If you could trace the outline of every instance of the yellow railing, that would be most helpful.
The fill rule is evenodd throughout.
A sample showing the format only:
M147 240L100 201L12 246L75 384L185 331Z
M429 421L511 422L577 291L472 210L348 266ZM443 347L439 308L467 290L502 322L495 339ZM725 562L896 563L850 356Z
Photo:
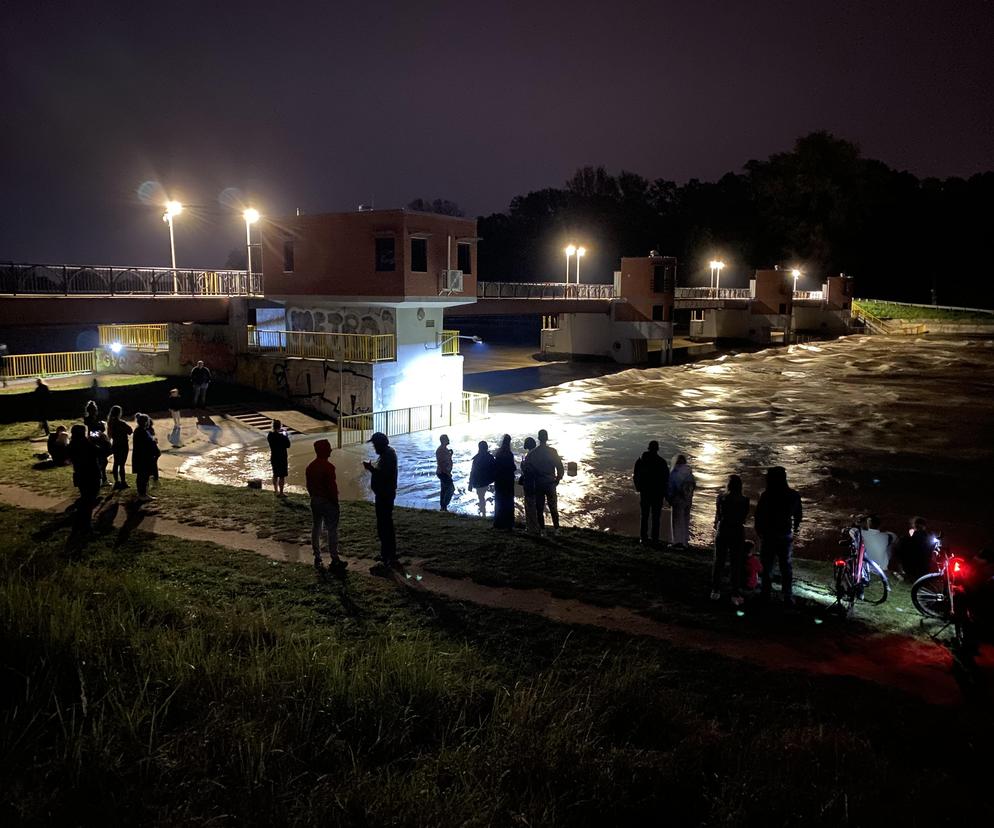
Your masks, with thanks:
M461 400L367 413L341 416L338 422L338 447L360 445L368 440L373 433L380 432L392 436L431 430L485 418L489 416L489 395L463 391Z
M351 334L257 329L251 326L248 331L248 346L251 351L283 353L289 356L335 360L336 361L370 363L396 360L396 338L393 334L377 335Z
M98 325L100 347L109 347L118 344L125 348L141 350L168 350L168 324L125 324L121 325Z
M93 350L77 352L61 352L41 354L22 354L5 356L2 361L2 371L8 379L61 375L92 373L95 367Z
M857 301L853 299L852 306L852 315L862 319L870 331L880 334L921 335L927 333L927 325L923 323L907 323L900 320L885 320L873 314Z
M459 330L441 330L441 349L442 355L459 355Z

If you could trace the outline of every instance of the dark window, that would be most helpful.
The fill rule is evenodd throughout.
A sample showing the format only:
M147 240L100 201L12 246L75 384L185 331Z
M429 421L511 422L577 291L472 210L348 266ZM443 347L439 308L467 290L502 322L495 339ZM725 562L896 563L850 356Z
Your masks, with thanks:
M411 272L428 272L428 254L427 239L419 238L411 238L411 259L410 268Z
M786 315L787 311L787 306L784 302L779 305L779 314L782 315Z
M673 291L675 275L675 269L673 265L656 265L653 269L652 291L655 293L668 293Z
M292 273L294 270L294 241L291 239L285 239L283 245L283 271L286 273Z
M457 248L457 267L465 274L472 274L472 261L471 244L459 242Z
M652 321L664 321L664 305L652 305Z
M395 239L392 237L381 237L375 239L375 270L378 272L384 272L395 271Z

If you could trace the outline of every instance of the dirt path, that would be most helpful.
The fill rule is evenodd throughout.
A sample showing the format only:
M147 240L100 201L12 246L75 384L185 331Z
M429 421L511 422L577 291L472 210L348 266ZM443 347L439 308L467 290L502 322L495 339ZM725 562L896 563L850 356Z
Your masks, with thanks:
M778 639L748 639L710 630L660 622L623 607L599 607L575 600L558 598L543 590L485 586L466 579L449 578L425 571L416 559L407 567L410 573L420 576L418 586L438 595L483 606L529 613L557 622L593 626L608 630L668 641L681 646L712 651L728 657L747 660L772 669L800 669L813 674L851 676L900 689L931 703L946 704L961 702L963 695L952 673L952 659L947 649L934 643L896 635L822 637L816 649L805 635L787 635ZM310 564L312 559L309 546L257 537L253 534L185 524L149 513L133 528L142 531L189 540L211 542L228 548L249 551L278 561ZM48 511L62 511L75 501L40 494L0 483L0 502L17 507ZM372 560L350 559L350 572L366 576ZM129 513L121 508L114 521L115 526L124 526Z

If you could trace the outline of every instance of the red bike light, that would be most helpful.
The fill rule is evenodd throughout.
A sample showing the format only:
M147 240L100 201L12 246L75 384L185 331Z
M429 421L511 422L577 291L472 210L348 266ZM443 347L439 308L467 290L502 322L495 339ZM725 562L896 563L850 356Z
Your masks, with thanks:
M847 562L846 560L842 559L837 559L835 562L835 566L838 567L842 567L846 566Z
M966 563L963 559L953 558L949 563L949 570L953 578L964 577L967 573L967 567Z

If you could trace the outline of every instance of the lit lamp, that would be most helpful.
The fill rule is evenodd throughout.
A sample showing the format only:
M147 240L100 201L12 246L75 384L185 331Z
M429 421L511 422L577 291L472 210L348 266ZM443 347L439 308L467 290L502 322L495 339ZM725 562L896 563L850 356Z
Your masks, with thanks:
M569 282L569 263L570 259L577 251L576 245L570 244L564 249L566 257L566 276L565 281L567 285Z
M246 272L247 276L246 283L246 289L251 292L251 279L252 273L251 250L251 225L257 222L260 217L259 211L251 207L244 210L243 215L246 227L246 237L247 255Z
M721 260L712 260L709 264L711 272L712 287L717 290L720 285L720 271L726 266Z
M790 274L793 278L793 292L797 292L797 283L799 278L802 274L800 270L795 268L790 271Z
M582 245L576 249L576 275L577 285L580 281L580 260L585 254L585 249Z
M162 218L168 227L174 285L174 293L178 292L178 287L176 271L176 262L174 238L174 231L173 218L182 212L184 206L178 201L171 200L166 202L164 212Z

